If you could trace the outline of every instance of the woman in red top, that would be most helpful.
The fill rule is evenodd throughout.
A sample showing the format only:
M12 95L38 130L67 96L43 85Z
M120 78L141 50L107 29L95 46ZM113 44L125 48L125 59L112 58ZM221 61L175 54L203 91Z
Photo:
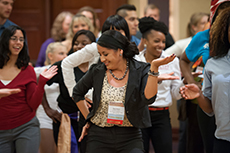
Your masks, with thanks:
M11 26L4 30L0 38L0 90L5 88L10 89L18 88L20 92L4 97L0 98L0 151L6 153L19 152L28 153L37 152L39 147L40 139L40 134L39 123L35 115L36 110L41 102L43 96L45 83L56 74L57 69L56 67L52 67L48 70L43 71L40 76L38 86L37 83L36 76L33 67L28 65L29 59L27 47L25 41L25 31L17 26Z

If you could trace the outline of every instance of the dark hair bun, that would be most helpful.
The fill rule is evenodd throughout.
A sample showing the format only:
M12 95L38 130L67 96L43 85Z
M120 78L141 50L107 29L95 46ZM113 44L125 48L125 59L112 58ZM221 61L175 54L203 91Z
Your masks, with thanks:
M133 42L127 41L126 49L125 47L124 50L123 56L128 59L132 59L134 56L139 54L139 51L135 43Z
M150 17L144 17L140 19L139 22L139 28L141 33L144 34L149 31L153 29L154 30L159 31L165 34L166 36L168 32L168 27L162 22L156 21L154 18Z

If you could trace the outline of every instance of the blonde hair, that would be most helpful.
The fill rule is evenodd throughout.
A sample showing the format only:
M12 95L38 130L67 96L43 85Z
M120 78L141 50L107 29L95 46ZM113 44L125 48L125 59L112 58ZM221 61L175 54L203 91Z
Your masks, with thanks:
M198 13L195 13L191 16L190 21L188 24L187 29L187 35L188 37L193 36L194 36L196 32L193 30L192 26L197 26L197 25L204 16L209 16L209 14L201 12L196 12Z
M67 34L66 38L72 40L75 34L73 31L73 25L75 21L79 21L79 20L83 21L88 25L89 29L89 31L94 32L94 28L92 24L88 18L83 15L79 14L76 14L72 19L71 23L70 24L69 30Z
M60 42L52 42L54 43L50 43L47 48L46 51L46 59L44 64L46 65L50 65L51 63L51 62L48 56L49 53L54 53L55 49L61 46L61 47L65 47L65 48L67 47Z
M73 17L73 14L69 12L65 11L60 13L59 13L57 17L55 19L52 26L51 33L51 37L56 41L61 41L66 38L66 34L63 30L62 25L64 21L67 16Z

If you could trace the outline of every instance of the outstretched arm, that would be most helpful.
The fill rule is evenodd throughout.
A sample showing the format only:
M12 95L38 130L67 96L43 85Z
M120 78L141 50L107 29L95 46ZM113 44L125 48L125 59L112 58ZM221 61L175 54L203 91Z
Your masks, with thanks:
M181 95L186 99L193 99L197 98L199 105L203 111L209 114L213 112L213 109L211 104L211 100L204 96L201 91L199 87L195 84L190 84L186 85L180 88Z
M91 43L93 44L86 45L85 47L78 51L73 53L64 59L63 58L62 64L61 64L64 81L65 84L68 90L70 97L72 97L72 95L73 87L76 85L74 73L74 68L80 65L80 64L92 61L96 60L94 59L98 57L99 57L98 50L97 52L97 47L96 43Z
M144 92L146 98L149 99L156 95L157 94L158 86L158 77L156 76L149 75ZM172 60L176 57L173 53L172 55L165 58L159 58L155 60L152 61L151 64L150 70L155 72L156 74L158 71L158 67L161 65L167 64L168 63L172 61L174 61Z

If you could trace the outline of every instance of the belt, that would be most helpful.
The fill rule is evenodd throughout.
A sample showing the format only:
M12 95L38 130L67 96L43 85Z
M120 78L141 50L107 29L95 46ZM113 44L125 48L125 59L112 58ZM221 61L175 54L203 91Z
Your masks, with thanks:
M152 111L166 110L170 109L168 108L170 107L153 107L149 106L149 110Z

